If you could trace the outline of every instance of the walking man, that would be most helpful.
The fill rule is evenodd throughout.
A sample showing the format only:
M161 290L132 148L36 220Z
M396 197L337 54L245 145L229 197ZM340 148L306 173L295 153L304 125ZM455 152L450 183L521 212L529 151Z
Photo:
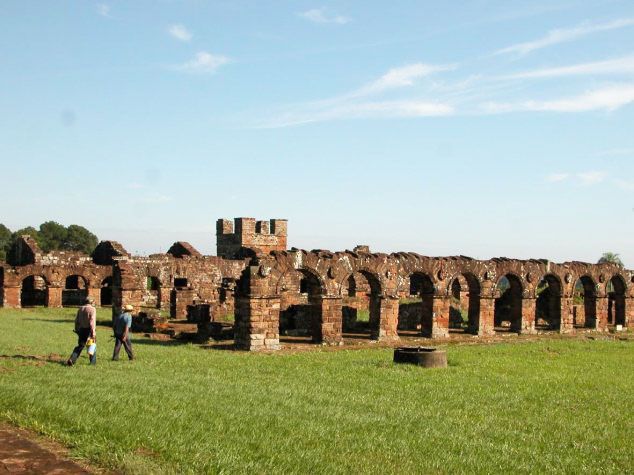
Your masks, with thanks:
M132 322L131 312L133 311L133 305L125 305L119 315L115 320L113 326L115 340L115 344L112 361L118 361L120 349L121 349L122 344L127 354L130 361L135 357L133 355L132 346L130 338L130 330Z
M89 339L96 343L96 309L94 306L94 299L88 296L85 300L84 305L78 309L75 320L75 332L78 336L78 344L74 349L70 357L67 361L67 365L70 366L74 365L86 345ZM96 365L96 353L89 355L90 365Z

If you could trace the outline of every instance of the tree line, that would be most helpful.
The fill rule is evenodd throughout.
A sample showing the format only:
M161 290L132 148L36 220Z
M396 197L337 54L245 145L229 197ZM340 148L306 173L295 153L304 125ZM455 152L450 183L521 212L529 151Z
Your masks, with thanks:
M83 226L72 224L67 227L54 221L48 221L41 224L38 230L30 226L14 231L0 223L0 260L5 260L8 253L14 242L21 236L27 234L34 238L44 253L57 250L80 251L89 254L94 250L98 243L98 237Z

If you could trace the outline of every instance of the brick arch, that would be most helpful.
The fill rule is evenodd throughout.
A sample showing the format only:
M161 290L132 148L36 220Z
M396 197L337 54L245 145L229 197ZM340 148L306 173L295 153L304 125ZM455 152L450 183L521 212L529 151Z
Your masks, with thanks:
M343 278L338 279L338 295L343 296L343 292L346 287L344 284L346 282L356 274L361 274L368 282L372 294L383 295L386 287L384 283L382 282L381 277L376 271L365 268L359 268L345 274Z
M495 299L494 306L494 327L499 331L521 332L524 320L527 316L523 314L523 299L524 293L527 289L523 280L517 273L508 271L501 275L498 275L495 286L493 288L493 295ZM500 293L500 285L504 278L509 282L509 287Z
M453 329L463 331L466 333L477 334L480 328L480 301L482 294L482 284L478 276L469 270L465 270L454 274L448 278L449 283L447 287L450 297L450 306L449 325L451 330L453 322ZM464 315L465 311L467 316L466 329L464 325ZM454 285L457 281L458 287ZM460 320L460 326L457 325Z
M49 306L49 294L51 286L50 282L43 273L29 273L28 275L20 276L20 307L37 306ZM44 288L42 288L42 283L37 280L42 279Z
M619 273L614 273L606 284L606 293L608 297L607 320L607 324L611 326L621 325L624 327L627 325L626 310L627 282L623 275Z
M538 330L548 331L559 330L562 328L562 318L564 317L562 307L562 300L564 296L564 287L563 280L555 273L549 272L540 276L537 280L533 292L535 299L535 328ZM545 286L540 285L545 282Z
M597 300L600 296L600 292L597 289L597 283L598 279L593 276L590 272L584 272L573 276L573 290L572 295L574 304L575 296L580 289L583 296L583 305L575 306L573 313L573 325L578 328L582 327L585 328L596 329L598 324L598 317Z

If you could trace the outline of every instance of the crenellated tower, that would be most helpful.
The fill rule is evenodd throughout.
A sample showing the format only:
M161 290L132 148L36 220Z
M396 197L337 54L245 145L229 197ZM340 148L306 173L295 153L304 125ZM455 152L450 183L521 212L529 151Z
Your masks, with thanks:
M240 255L240 251L245 248L252 249L257 249L267 254L271 251L276 250L287 250L287 219L276 219L257 221L253 218L243 217L238 217L232 221L227 219L217 219L217 255L221 257L230 259L236 258Z

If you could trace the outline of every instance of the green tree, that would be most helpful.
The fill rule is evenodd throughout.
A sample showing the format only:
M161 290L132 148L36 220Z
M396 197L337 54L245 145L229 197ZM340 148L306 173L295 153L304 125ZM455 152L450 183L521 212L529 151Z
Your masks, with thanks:
M5 260L7 254L12 242L12 234L9 228L0 223L0 261Z
M72 224L67 229L66 241L64 243L63 249L83 252L89 254L94 250L98 243L98 237L87 229L81 226Z
M618 253L609 252L605 252L598 261L599 264L604 263L610 263L615 264L620 267L624 267L624 265L621 259L620 258Z
M66 243L68 231L64 226L54 221L48 221L41 224L39 229L40 239L40 246L44 252L48 252L52 250L58 250L63 249L65 241Z

